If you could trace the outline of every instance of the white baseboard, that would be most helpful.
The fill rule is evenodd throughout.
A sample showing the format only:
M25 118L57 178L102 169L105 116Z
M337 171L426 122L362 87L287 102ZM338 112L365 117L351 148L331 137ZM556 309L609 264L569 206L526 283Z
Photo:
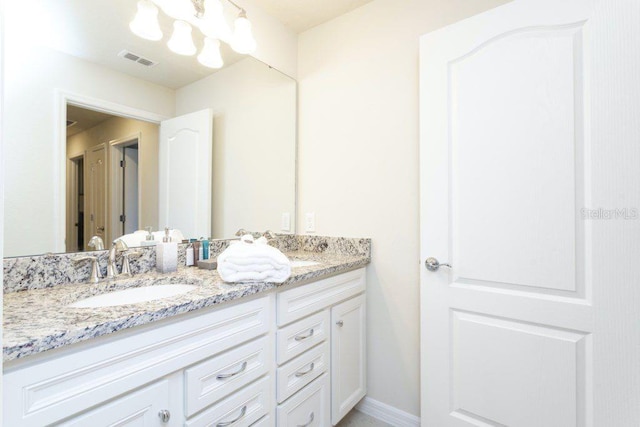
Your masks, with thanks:
M356 409L365 414L378 419L395 427L420 427L420 418L416 416L366 396L357 404Z

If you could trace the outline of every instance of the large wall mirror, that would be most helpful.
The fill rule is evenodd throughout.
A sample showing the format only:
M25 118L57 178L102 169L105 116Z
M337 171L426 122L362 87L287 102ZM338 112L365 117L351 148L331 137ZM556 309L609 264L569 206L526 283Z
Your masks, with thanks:
M100 234L106 245L117 236L150 227L156 231L168 226L179 230L189 225L163 222L160 210L163 180L185 189L182 201L174 197L170 205L180 207L192 201L197 188L208 188L208 224L196 232L183 233L185 238L231 238L239 228L295 233L296 121L296 80L249 56L236 54L223 46L224 68L215 71L199 64L194 57L178 56L167 49L165 41L151 42L135 37L128 27L137 7L135 0L79 0L59 1L37 0L30 2L9 2L5 7L4 60L4 118L5 189L4 256L19 256L56 252L91 250L87 245L91 237ZM162 157L162 127L170 121L204 111L210 116L208 155L194 156L188 143L168 151L173 162L170 175L159 162ZM156 63L149 67L123 57L126 51ZM199 175L205 163L209 170L208 180ZM170 32L170 22L160 22L167 36ZM173 215L174 222L181 222L180 215Z

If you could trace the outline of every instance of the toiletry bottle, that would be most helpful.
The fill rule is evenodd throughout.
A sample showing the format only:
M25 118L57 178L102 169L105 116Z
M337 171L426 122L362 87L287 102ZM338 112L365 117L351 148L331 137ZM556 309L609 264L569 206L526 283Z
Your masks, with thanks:
M208 240L204 240L202 241L203 253L203 260L208 260L209 258L209 242Z
M189 243L186 249L186 266L193 266L195 265L195 261L193 244Z
M198 243L199 243L198 250L198 260L204 260L204 246L202 238L201 238Z
M193 241L194 255L194 259L196 266L197 264L197 262L201 259L200 256L200 243L199 241L195 241L194 243Z
M156 244L156 267L159 272L164 273L173 272L177 270L177 242L172 242L171 240L169 227L165 227L165 234L161 243Z

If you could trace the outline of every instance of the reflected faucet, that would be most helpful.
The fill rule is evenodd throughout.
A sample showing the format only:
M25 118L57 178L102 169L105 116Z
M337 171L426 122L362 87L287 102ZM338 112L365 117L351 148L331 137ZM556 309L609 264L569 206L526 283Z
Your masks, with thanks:
M92 237L88 243L88 246L94 249L95 250L104 250L104 243L101 237L96 235Z
M117 253L129 249L127 244L121 239L117 239L112 242L112 246L110 250L109 249L107 268L107 278L113 278L118 275L116 263L116 257Z

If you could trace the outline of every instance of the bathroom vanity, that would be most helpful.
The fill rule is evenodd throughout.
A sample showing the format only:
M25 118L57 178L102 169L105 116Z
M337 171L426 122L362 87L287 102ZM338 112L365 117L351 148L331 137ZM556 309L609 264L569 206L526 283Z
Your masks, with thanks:
M175 273L162 275L150 272L107 284L71 284L5 293L4 384L4 424L12 426L63 425L67 426L130 425L159 426L333 426L366 394L365 321L366 265L371 261L367 246L366 252L348 254L304 251L286 252L290 258L302 260L284 285L261 283L228 285L222 282L216 272L185 267ZM151 284L187 283L198 286L196 290L176 297L112 307L72 308L68 305L91 294Z

